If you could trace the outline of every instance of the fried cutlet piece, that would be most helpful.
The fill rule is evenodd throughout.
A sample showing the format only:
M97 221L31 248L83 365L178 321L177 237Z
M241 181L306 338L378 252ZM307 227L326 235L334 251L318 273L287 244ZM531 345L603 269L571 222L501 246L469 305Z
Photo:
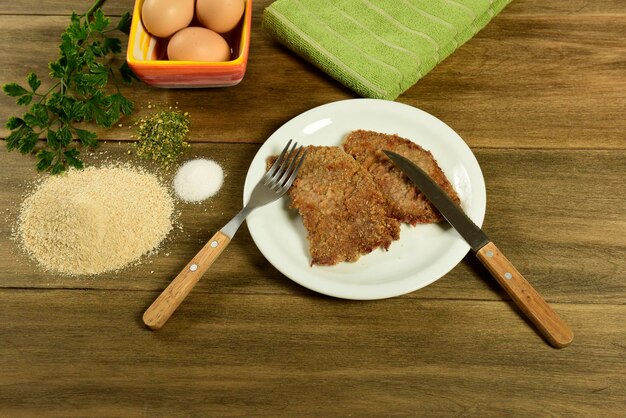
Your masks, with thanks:
M390 206L392 215L400 221L414 225L420 223L429 223L442 221L443 217L429 201L416 187L411 181L382 151L383 149L392 151L404 156L422 168L458 205L460 200L457 194L430 152L409 140L398 136L363 130L357 130L350 133L342 145L346 152L354 157L359 164L371 174L379 189L383 191Z
M302 217L308 236L311 265L334 265L344 261L351 262L379 247L387 249L392 241L399 238L400 224L389 212L389 208L383 196L369 174L350 156L339 147L317 146L308 146L308 153L295 181L288 192L291 199L291 206L297 209Z

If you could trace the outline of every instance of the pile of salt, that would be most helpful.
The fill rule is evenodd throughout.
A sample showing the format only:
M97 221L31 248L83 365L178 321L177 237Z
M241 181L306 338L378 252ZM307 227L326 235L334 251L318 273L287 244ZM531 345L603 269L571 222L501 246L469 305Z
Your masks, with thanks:
M174 188L177 196L182 200L188 202L199 202L208 198L216 194L220 189L223 183L224 177L222 167L213 160L201 159L195 159L187 162L182 165L177 172L174 179Z

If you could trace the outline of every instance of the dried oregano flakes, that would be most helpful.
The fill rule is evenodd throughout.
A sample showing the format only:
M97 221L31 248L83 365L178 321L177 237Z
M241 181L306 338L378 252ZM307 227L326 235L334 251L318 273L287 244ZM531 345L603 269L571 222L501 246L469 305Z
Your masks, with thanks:
M137 124L138 129L134 146L138 157L156 162L167 169L180 158L184 151L190 147L188 141L191 122L188 112L182 112L178 110L166 109L156 111L147 117L141 119Z

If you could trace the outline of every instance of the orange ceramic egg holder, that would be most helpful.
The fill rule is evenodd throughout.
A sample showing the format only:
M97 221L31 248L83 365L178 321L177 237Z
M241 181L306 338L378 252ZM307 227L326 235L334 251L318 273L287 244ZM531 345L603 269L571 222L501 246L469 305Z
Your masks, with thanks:
M167 60L167 39L157 38L148 33L142 22L141 13L144 0L136 0L134 8L127 52L127 62L137 77L147 84L157 87L172 88L224 87L238 84L243 79L246 69L249 51L252 8L252 0L245 0L245 7L242 19L232 31L223 35L231 47L232 57L231 61L219 62L172 61Z

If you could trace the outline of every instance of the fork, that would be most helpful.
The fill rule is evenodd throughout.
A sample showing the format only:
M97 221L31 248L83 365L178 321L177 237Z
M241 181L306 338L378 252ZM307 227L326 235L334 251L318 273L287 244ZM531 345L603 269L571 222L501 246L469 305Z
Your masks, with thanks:
M217 232L193 258L144 313L143 318L144 324L152 330L158 330L164 325L206 271L215 261L229 243L244 220L252 210L272 202L283 196L293 183L306 156L307 150L295 142L292 147L290 139L276 161L256 185L248 202L239 213L232 218L221 230Z

